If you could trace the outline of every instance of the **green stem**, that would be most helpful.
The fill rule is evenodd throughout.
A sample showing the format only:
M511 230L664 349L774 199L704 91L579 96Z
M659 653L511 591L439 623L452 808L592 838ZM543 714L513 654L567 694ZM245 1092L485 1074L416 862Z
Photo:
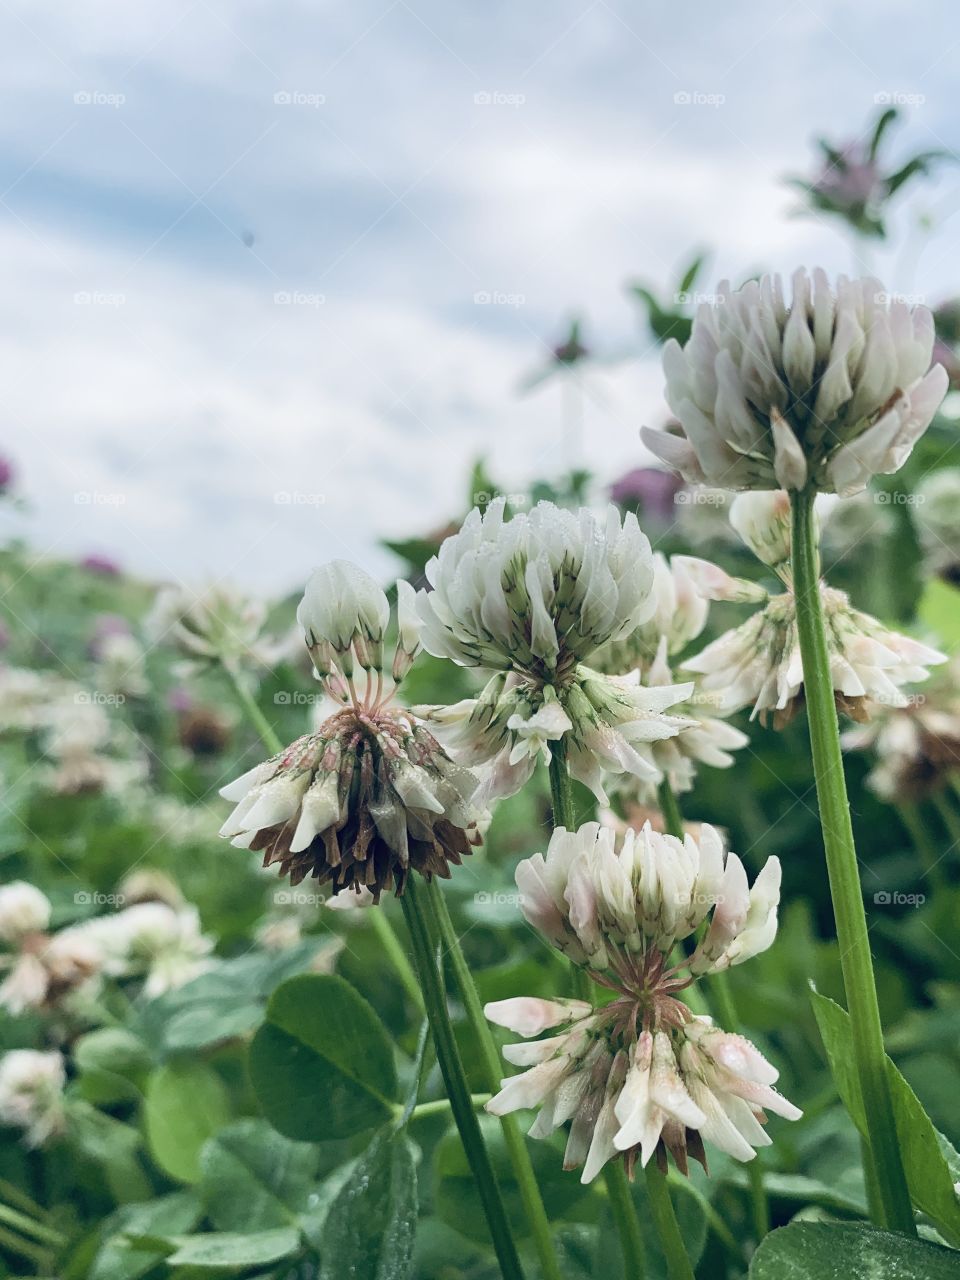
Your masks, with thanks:
M664 777L658 788L658 800L664 824L664 831L668 834L683 840L683 817L675 793L668 778Z
M571 831L576 830L576 820L572 786L567 764L566 740L562 738L550 743L550 755L549 774L553 811L553 827L563 827Z
M449 1016L446 995L436 960L435 941L438 931L432 900L414 874L408 880L401 899L439 1063L450 1104L485 1213L493 1244L504 1280L523 1280L523 1273L500 1191L480 1129L466 1075Z
M945 791L941 790L933 793L932 800L952 842L951 848L960 849L960 818Z
M0 1203L0 1221L28 1236L32 1236L39 1241L57 1247L62 1247L66 1241L64 1236L59 1232L40 1223L5 1204Z
M850 1048L857 1065L864 1111L870 1123L870 1140L879 1191L884 1210L884 1225L909 1235L917 1234L897 1137L878 1002L843 765L825 625L819 586L819 557L813 509L814 491L808 489L792 494L793 519L792 556L798 634L803 668L805 697L818 802L845 991L852 1027Z
M669 1192L666 1178L654 1162L650 1162L645 1169L646 1188L652 1213L666 1261L669 1280L694 1280L694 1271L685 1247Z
M267 720L239 670L231 663L224 661L222 665L230 680L237 697L253 726L259 735L264 745L271 755L275 755L282 750L283 744L273 727Z
M932 890L938 890L944 887L943 871L941 866L942 858L931 841L918 806L914 803L903 802L895 806L899 818L909 836L914 849L923 865L925 876Z
M437 881L433 879L429 888L436 914L445 953L449 956L457 985L460 991L467 1017L479 1046L482 1067L486 1084L492 1090L498 1089L503 1072L499 1051L489 1024L484 1014L478 991L466 961L443 894ZM514 1116L508 1115L500 1118L501 1127L528 1223L532 1232L544 1280L561 1280L561 1272L550 1225L524 1137Z
M645 1261L645 1249L627 1177L622 1162L618 1158L604 1165L604 1179L613 1216L620 1242L625 1265L625 1274L629 1280L643 1280L647 1273Z
M717 1022L731 1032L739 1032L740 1024L728 973L724 971L705 978L707 1002ZM763 1167L758 1153L747 1165L754 1229L758 1243L769 1233L771 1222L769 1202L763 1178ZM666 832L679 839L683 839L683 819L678 800L669 780L666 776L659 786L658 797Z
M418 1120L445 1113L451 1109L451 1103L449 1098L445 1097L419 1103L415 1106L410 1114L410 1120ZM488 1102L491 1096L489 1093L471 1095L471 1103L475 1109L480 1109ZM398 1104L397 1110L398 1114L403 1110Z
M23 1239L15 1233L0 1225L0 1246L31 1260L40 1275L45 1269L45 1263L49 1261L49 1251L41 1246L30 1241Z
M401 983L414 1005L422 1014L425 1010L422 991L416 975L398 938L384 910L380 907L374 906L367 911L365 918L369 920L386 956L395 969Z

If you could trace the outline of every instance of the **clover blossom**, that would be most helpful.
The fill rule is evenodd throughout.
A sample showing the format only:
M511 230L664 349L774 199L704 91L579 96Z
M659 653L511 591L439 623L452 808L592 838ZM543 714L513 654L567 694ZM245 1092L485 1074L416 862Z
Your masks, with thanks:
M763 605L748 621L728 631L680 664L683 670L699 675L699 688L717 698L717 706L727 714L751 706L751 719L758 717L764 725L770 717L778 730L791 720L803 702L803 675L790 562L789 498L782 492L739 495L731 507L731 522L758 557L773 568L787 589L772 595L760 584L731 576L712 563L692 557L680 557L689 576L708 599ZM946 656L920 642L888 628L873 617L854 608L844 591L819 583L837 710L858 721L868 718L874 705L907 706L910 702L902 687L928 678L927 666L946 661Z
M585 1001L515 998L487 1004L486 1017L528 1039L504 1048L505 1060L528 1070L505 1080L487 1109L498 1116L522 1108L540 1108L530 1136L545 1137L570 1120L564 1168L583 1167L582 1182L590 1182L608 1161L622 1154L629 1172L653 1158L664 1168L668 1151L681 1171L686 1173L688 1155L705 1163L704 1140L742 1161L770 1142L762 1126L766 1109L795 1120L801 1113L773 1088L778 1073L749 1041L716 1028L710 1018L694 1015L680 995L700 975L719 972L766 950L775 938L780 886L780 861L771 857L751 886L737 854L725 853L718 832L704 824L698 840L660 835L647 823L639 832L628 828L618 851L613 831L590 822L575 831L556 829L546 852L519 863L516 875L524 917L554 946L615 996L599 1008ZM558 1034L534 1040L547 1030Z
M898 471L930 423L947 390L948 376L941 365L930 366L935 332L930 311L887 294L877 280L839 277L833 290L823 270L794 272L792 298L788 305L780 277L767 275L733 292L726 280L718 286L716 303L699 307L689 340L683 348L673 339L665 344L663 358L669 404L680 423L680 435L643 428L642 437L650 449L688 481L733 489L815 489L848 495L862 490L872 476Z
M505 522L503 499L496 499L482 515L475 508L457 535L447 539L425 571L431 588L417 594L423 646L433 655L493 673L480 695L452 706L418 708L457 759L482 771L481 802L515 794L532 775L537 759L549 755L550 744L564 740L571 773L604 800L603 773L659 780L660 773L644 745L676 734L692 721L665 712L692 692L692 683L647 688L636 671L611 676L593 668L590 660L605 646L624 640L653 617L656 607L654 563L648 541L631 514L622 519L612 506L603 520L584 509L575 514L545 501Z
M398 583L398 640L389 677L385 680L383 643L390 612L385 594L361 568L338 561L315 571L297 613L315 669L334 710L321 725L221 790L223 796L238 803L220 831L238 847L263 851L265 867L275 864L296 885L309 875L331 884L332 891L368 889L377 902L385 887L401 893L410 869L447 878L451 861L458 864L481 839L476 827L480 814L473 803L477 777L450 758L419 716L393 702L396 690L419 650L411 586Z

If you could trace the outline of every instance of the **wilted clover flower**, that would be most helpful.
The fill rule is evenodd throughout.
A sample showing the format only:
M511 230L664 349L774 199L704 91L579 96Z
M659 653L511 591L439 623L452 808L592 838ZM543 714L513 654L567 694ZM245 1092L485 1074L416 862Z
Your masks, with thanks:
M18 1049L6 1053L0 1060L0 1123L23 1129L25 1145L36 1147L63 1132L66 1122L63 1093L66 1081L65 1061L59 1052L43 1052L30 1049Z
M605 645L624 639L652 617L655 609L654 566L648 541L631 514L622 519L612 506L603 521L585 509L575 514L542 501L529 513L504 521L504 500L497 499L482 514L474 509L457 535L446 540L425 571L431 589L417 595L424 648L461 665L497 672L479 696L451 706L420 709L460 761L483 768L483 802L515 793L530 778L539 755L547 754L550 743L565 739L570 772L604 798L602 772L658 779L659 773L643 750L644 744L676 734L690 721L663 713L690 693L692 684L649 688L641 685L638 672L609 677L586 664Z
M790 721L803 702L803 672L790 567L789 499L784 492L740 495L731 507L731 522L758 557L773 568L788 589L775 595L756 583L732 577L710 562L683 556L686 571L708 599L760 604L764 606L744 624L723 634L696 655L683 660L681 667L699 675L701 689L717 698L719 708L728 714L752 706L751 716L780 728ZM929 665L946 661L945 655L909 637L889 629L873 617L854 608L845 592L819 584L837 710L858 721L868 718L872 705L905 706L910 700L901 687L927 679Z
M669 341L663 349L668 401L683 429L679 436L643 428L645 444L688 480L734 489L801 489L812 483L818 490L848 495L863 489L873 475L898 471L933 417L947 390L947 374L941 366L930 367L934 330L930 311L889 296L877 280L839 278L833 291L823 270L815 269L811 280L802 268L794 273L792 302L785 302L780 276L766 276L733 292L727 282L719 284L716 304L700 306L688 344Z
M770 1142L761 1126L765 1108L795 1120L801 1113L772 1088L778 1073L745 1038L716 1029L709 1018L694 1016L679 994L701 974L718 972L766 950L775 938L780 886L780 861L770 858L751 888L739 857L725 852L716 830L704 824L698 840L660 835L647 824L639 831L627 830L618 852L613 831L590 822L575 832L557 829L546 852L518 864L517 879L525 918L552 944L616 997L598 1009L583 1001L505 1000L486 1005L487 1018L528 1038L559 1027L559 1035L504 1048L507 1061L530 1069L506 1080L487 1108L496 1115L539 1106L530 1136L544 1137L571 1120L564 1168L583 1166L582 1180L589 1183L609 1160L623 1154L629 1172L655 1155L663 1168L668 1150L685 1173L688 1155L705 1163L703 1139L743 1161ZM696 937L689 954L677 945Z
M337 708L321 726L221 790L225 798L240 802L220 831L238 846L264 852L264 866L275 865L297 885L308 875L331 884L333 891L369 889L377 902L384 888L401 892L411 868L426 876L449 876L449 863L458 863L480 842L472 800L478 781L469 770L453 762L416 714L393 703L394 692L419 651L412 589L405 581L398 584L398 642L392 664L392 681L384 682L383 643L390 612L386 596L371 578L356 566L338 561L315 571L297 613L317 674Z

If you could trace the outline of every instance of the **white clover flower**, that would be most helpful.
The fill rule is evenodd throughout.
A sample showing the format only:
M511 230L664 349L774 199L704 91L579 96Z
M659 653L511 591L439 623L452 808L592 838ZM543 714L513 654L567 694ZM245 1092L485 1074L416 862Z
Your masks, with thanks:
M505 499L491 501L483 515L475 507L457 534L447 539L425 570L431 589L418 595L424 649L436 656L449 658L461 665L524 673L547 683L555 683L609 640L623 638L652 615L656 602L652 594L653 566L649 542L631 513L622 519L612 505L603 521L585 508L574 514L546 501L504 522Z
M650 689L641 684L638 671L610 677L586 664L603 647L632 635L667 604L655 589L655 566L648 542L631 514L622 520L611 506L604 523L586 509L574 514L542 501L531 512L503 521L504 501L496 500L482 516L474 509L458 534L446 541L426 572L432 589L418 595L423 646L434 655L495 673L479 697L448 707L417 708L460 762L482 769L481 803L516 793L531 776L538 757L548 757L551 744L565 738L570 771L605 802L604 773L658 780L660 775L642 745L676 734L691 721L664 712L691 693L692 683Z
M960 577L960 467L941 468L918 482L915 495L916 501L913 510L914 521L928 570L956 583Z
M883 800L893 803L912 803L924 800L948 784L960 769L960 662L955 657L947 667L935 675L922 693L908 693L904 707L872 706L869 722L852 728L842 735L842 744L847 749L872 751L877 762L866 778L866 785Z
M13 881L0 888L0 941L15 945L31 934L44 932L49 925L51 905L46 896L36 886L24 881Z
M0 1060L0 1122L24 1130L24 1143L36 1148L64 1131L66 1119L63 1096L66 1079L64 1059L59 1052L44 1052L28 1049L8 1051Z
M751 716L780 729L795 716L802 702L803 672L790 565L791 543L786 494L781 492L738 495L731 507L731 521L756 555L775 570L788 590L773 596L760 584L732 577L712 563L692 557L677 557L697 590L708 599L764 605L747 622L726 632L695 655L681 660L681 670L698 675L698 693L714 701L718 714L730 714L751 706ZM907 706L910 700L902 687L928 678L927 667L947 660L944 654L888 628L874 618L854 608L845 592L819 583L837 710L858 721L869 717L872 705Z
M162 902L152 901L139 903L110 915L101 916L75 927L76 935L99 950L103 969L108 975L119 978L144 977L144 994L150 999L189 981L208 967L214 941L202 933L197 911L192 905L176 909Z
M393 682L384 683L382 640L390 617L386 596L362 570L338 562L314 573L298 615L318 675L330 700L329 714L317 728L221 790L223 797L238 803L220 831L237 846L264 852L264 866L276 864L294 886L310 875L334 890L369 890L376 902L386 887L401 892L410 869L448 878L450 862L458 863L479 843L476 775L450 757L417 714L393 704L396 687L419 651L409 585L398 584L399 639L392 667Z
M266 615L265 605L223 584L212 584L197 593L182 586L169 585L161 589L144 624L145 632L154 643L165 642L175 647L186 660L178 669L185 674L220 661L237 669L247 666L269 666L274 663L276 642L265 640L261 635Z
M380 671L382 667L382 644L390 613L386 595L368 573L350 562L335 560L315 569L307 583L304 595L297 611L297 621L303 631L310 652L328 647L336 656L344 676L353 676L353 653L364 670ZM325 674L326 663L317 668Z
M528 1038L553 1030L558 1034L504 1047L506 1061L528 1069L507 1079L486 1108L499 1116L522 1108L540 1108L529 1135L544 1138L570 1120L564 1168L583 1166L582 1182L590 1182L608 1161L622 1155L629 1171L655 1156L663 1168L668 1151L685 1174L689 1155L705 1163L703 1140L741 1160L752 1159L756 1147L770 1143L762 1127L765 1108L793 1120L802 1114L772 1088L778 1074L748 1041L715 1028L709 1018L694 1016L679 994L699 975L721 971L767 949L775 938L780 882L780 862L771 857L751 887L738 856L726 853L714 828L704 825L699 840L662 836L647 825L639 832L628 830L618 852L612 832L592 822L573 832L557 829L546 853L521 862L516 873L524 916L546 939L616 995L600 1009L582 1001L517 998L486 1005L488 1019ZM671 961L676 945L705 927L690 956Z
M752 717L781 729L794 717L802 702L803 670L796 619L796 603L792 591L769 596L759 588L765 606L742 625L727 632L681 664L683 670L698 674L700 690L717 697L720 712L730 714L750 706ZM947 660L946 656L914 639L888 629L876 619L853 608L845 592L820 584L835 701L839 711L858 721L869 717L872 705L906 706L910 702L902 687L928 678L927 667ZM713 593L713 599L744 599L748 584L722 574L715 566L706 565L700 578L702 589ZM696 574L698 562L691 561L691 571Z
M770 858L751 889L739 857L725 852L716 829L703 823L698 840L688 834L683 840L654 831L648 821L639 832L628 828L617 851L614 831L593 821L572 832L559 828L551 837L546 856L538 854L519 863L516 875L524 917L575 964L587 966L601 976L622 973L624 965L657 968L677 943L689 937L710 917L708 929L689 959L677 964L676 973L685 967L694 975L720 971L747 959L770 946L775 936L780 877L779 859ZM651 1007L657 1016L676 1013L675 1001L658 1011L655 999Z
M863 489L873 475L898 471L932 419L947 390L948 376L941 365L930 366L935 331L929 310L891 299L877 280L839 278L833 291L823 270L814 270L811 280L803 269L794 272L792 299L788 306L779 276L765 276L733 292L727 281L719 284L716 304L700 306L685 347L670 339L663 350L668 403L681 424L682 435L643 429L644 443L688 481L733 489L801 489L812 483L819 491L851 494Z

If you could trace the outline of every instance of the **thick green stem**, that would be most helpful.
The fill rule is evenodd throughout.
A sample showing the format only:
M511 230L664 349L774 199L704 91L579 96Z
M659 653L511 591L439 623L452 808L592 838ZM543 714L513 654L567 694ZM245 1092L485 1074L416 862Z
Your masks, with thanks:
M694 1271L685 1247L669 1192L666 1178L655 1163L651 1162L646 1166L645 1175L646 1187L652 1215L654 1219L666 1261L669 1280L694 1280Z
M676 795L668 778L664 777L658 788L658 799L664 826L664 831L668 834L683 840L683 818Z
M480 1129L466 1075L450 1021L445 992L436 959L435 943L439 932L431 899L417 875L408 878L402 902L438 1059L451 1107L484 1210L493 1244L504 1280L522 1280L523 1273L502 1198Z
M730 1032L739 1032L740 1025L728 973L722 972L711 976L705 980L707 1003L718 1023ZM746 1165L750 1189L752 1213L755 1233L758 1243L769 1232L771 1223L768 1197L764 1183L761 1160L758 1155ZM683 839L683 817L677 798L669 779L665 777L659 787L658 798L666 832L679 839Z
M576 820L572 786L567 764L566 740L562 738L550 743L550 756L549 773L552 801L554 827L563 827L571 831L576 829Z
M625 1275L631 1280L643 1280L647 1273L645 1261L645 1249L627 1177L621 1160L607 1162L604 1168L604 1179L613 1216L618 1235L625 1264Z
M444 952L449 956L468 1019L478 1042L486 1085L492 1090L498 1089L503 1072L499 1051L486 1017L439 884L434 880L429 887L436 911ZM540 1192L525 1139L515 1118L509 1114L500 1118L503 1135L520 1192L526 1218L534 1239L544 1280L561 1280L561 1273L549 1220Z
M819 584L819 557L813 508L814 492L810 489L792 494L793 522L792 557L798 633L804 677L804 690L821 824L846 997L852 1024L851 1051L856 1061L865 1114L869 1117L871 1146L884 1219L880 1224L913 1236L917 1234L897 1137L870 946L844 774L828 647Z

